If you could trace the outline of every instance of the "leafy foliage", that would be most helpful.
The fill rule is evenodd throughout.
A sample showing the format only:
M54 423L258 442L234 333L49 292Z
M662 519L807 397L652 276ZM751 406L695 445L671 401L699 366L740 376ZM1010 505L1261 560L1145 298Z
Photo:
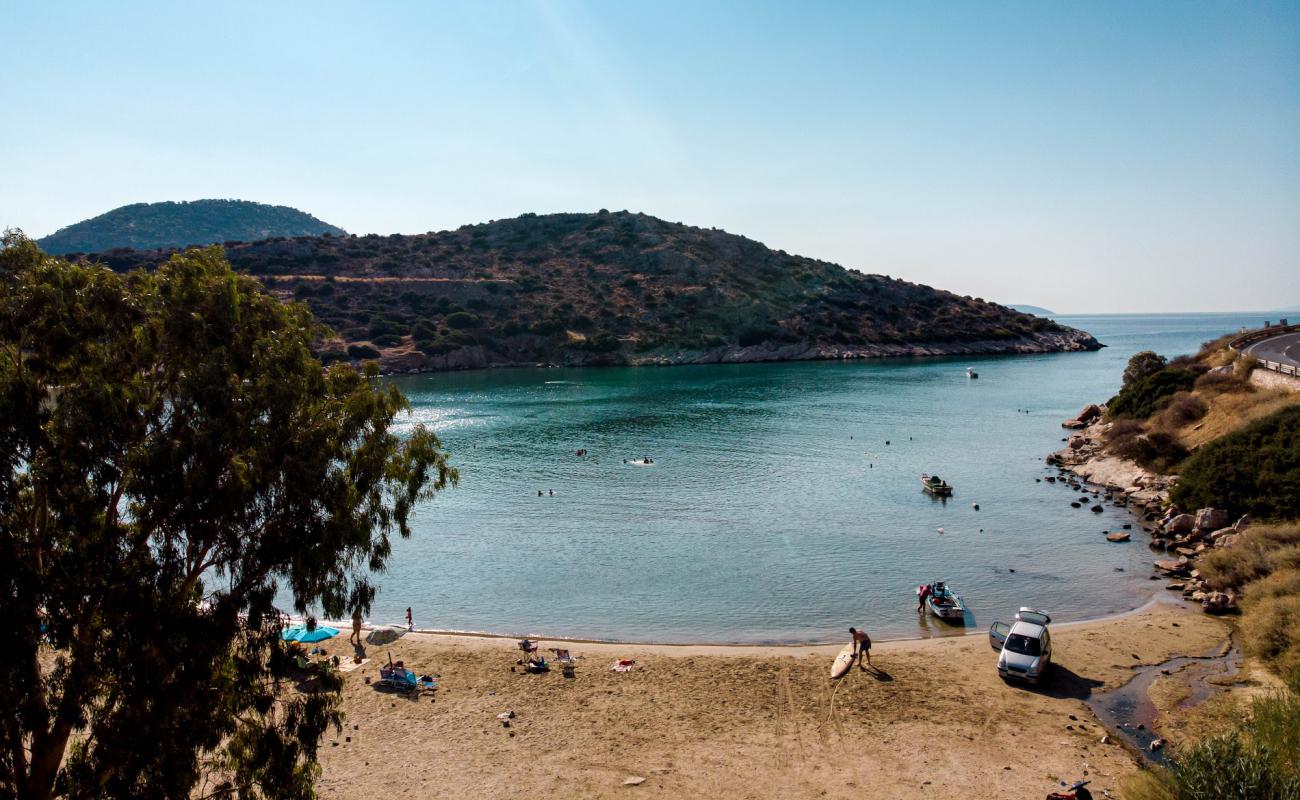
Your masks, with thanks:
M200 200L189 202L140 203L124 206L64 228L38 241L38 245L51 254L99 252L117 248L156 249L259 240L275 237L311 236L325 234L346 237L346 232L296 209L238 200Z
M289 590L299 612L314 606L337 618L372 601L369 571L383 568L393 534L405 537L414 505L457 479L434 435L421 427L399 440L391 423L408 405L398 390L340 364L324 370L310 350L317 328L305 306L279 303L252 280L233 273L218 247L174 256L154 272L119 275L105 268L48 258L30 241L11 231L0 250L0 611L8 629L0 666L0 793L27 797L173 798L190 796L200 787L246 798L311 798L318 740L339 719L335 694L285 692L294 667L279 636L282 618L272 604L279 586Z
M1125 385L1117 395L1108 402L1108 412L1112 419L1126 415L1145 420L1162 407L1163 402L1178 392L1192 390L1198 375L1197 371L1176 367L1167 367Z
M1123 373L1122 380L1122 385L1126 387L1136 382L1152 375L1164 368L1167 362L1166 358L1148 350L1135 353L1129 360Z
M772 349L795 341L813 347L857 348L882 354L899 345L980 342L986 347L1052 347L1034 340L1044 334L1069 334L1077 347L1098 347L1091 338L1045 319L1019 313L996 304L772 250L754 241L717 230L674 224L643 215L624 213L533 215L425 235L278 239L228 246L227 252L236 269L259 277L279 296L307 301L316 316L340 335L333 348L388 333L409 338L394 353L437 350L433 364L455 340L439 338L443 329L474 330L473 342L452 349L478 348L456 363L620 363L639 355L748 346ZM100 254L115 269L157 265L166 255L151 252L119 251ZM567 330L581 332L600 344L591 348L570 346ZM332 292L322 290L335 277Z
M1300 673L1293 673L1288 682L1289 687L1253 701L1250 714L1241 721L1239 728L1208 737L1176 755L1171 769L1162 769L1141 773L1132 779L1124 794L1133 800L1300 800L1300 687Z
M1284 519L1297 517L1300 500L1300 406L1292 406L1203 446L1183 464L1179 480L1171 494L1173 501L1183 508L1217 507L1240 513L1248 512L1264 519Z

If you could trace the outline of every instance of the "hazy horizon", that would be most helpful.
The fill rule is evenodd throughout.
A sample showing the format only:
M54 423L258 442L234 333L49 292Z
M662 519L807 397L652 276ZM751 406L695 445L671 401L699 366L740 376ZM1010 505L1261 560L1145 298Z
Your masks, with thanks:
M625 209L742 235L786 251L1005 303L1039 305L1063 314L1273 309L1300 304L1300 3L1099 3L1075 8L1016 3L892 6L669 4L640 8L543 1L527 3L224 5L217 7L14 3L6 11L15 35L0 56L11 94L0 127L0 147L10 156L0 194L0 226L21 227L35 238L128 203L229 197L292 206L355 233L418 233L531 213Z

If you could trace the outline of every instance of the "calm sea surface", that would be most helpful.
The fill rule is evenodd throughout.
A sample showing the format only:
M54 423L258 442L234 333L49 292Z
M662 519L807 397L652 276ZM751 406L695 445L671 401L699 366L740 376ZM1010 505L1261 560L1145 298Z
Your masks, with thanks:
M1098 514L1070 508L1071 491L1042 481L1044 455L1062 446L1062 422L1087 402L1105 400L1116 391L1126 359L1145 348L1169 355L1194 351L1203 341L1263 320L1263 315L1060 316L1061 322L1090 331L1109 347L1099 352L1027 356L642 368L500 370L395 379L414 404L412 419L436 429L462 473L462 483L420 510L412 539L396 542L372 617L395 622L412 605L417 627L645 641L785 642L833 640L854 623L881 637L960 631L916 614L914 587L927 579L946 579L964 596L978 627L1025 604L1046 608L1062 621L1133 609L1154 592L1145 544L1107 544L1101 532L1130 520L1117 509ZM921 472L939 473L956 487L956 497L941 503L920 491ZM655 461L650 467L622 463L646 455ZM966 366L977 368L979 380L966 379Z

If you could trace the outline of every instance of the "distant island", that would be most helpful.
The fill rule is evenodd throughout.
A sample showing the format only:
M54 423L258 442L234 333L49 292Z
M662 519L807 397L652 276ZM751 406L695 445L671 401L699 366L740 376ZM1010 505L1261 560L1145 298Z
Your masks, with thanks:
M1039 306L1024 304L1012 304L1007 307L1023 313L1046 317L1050 316L1054 316L1058 313Z
M962 296L886 276L862 274L827 262L776 251L750 239L719 230L671 223L641 213L605 212L531 215L422 235L282 237L225 246L234 268L257 277L282 299L304 301L334 333L318 343L324 360L378 360L386 372L407 372L548 364L572 366L711 363L1094 350L1101 346L1090 334L980 299ZM169 257L168 251L114 250L93 256L118 270L154 266Z
M248 242L275 237L316 236L326 234L345 237L346 231L291 207L268 205L249 201L211 199L181 202L138 203L120 207L106 213L63 228L36 241L46 253L58 255L104 251L120 248L140 249L175 248L239 241Z

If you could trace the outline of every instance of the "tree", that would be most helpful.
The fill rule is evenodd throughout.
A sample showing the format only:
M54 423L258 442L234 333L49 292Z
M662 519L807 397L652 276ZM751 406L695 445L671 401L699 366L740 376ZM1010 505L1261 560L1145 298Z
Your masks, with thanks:
M1126 387L1144 378L1151 376L1165 367L1167 362L1164 357L1148 350L1138 352L1131 357L1123 373L1122 385Z
M282 590L300 613L314 607L337 619L373 600L370 572L383 569L393 534L407 536L414 506L458 479L435 435L421 426L399 438L392 423L409 406L397 389L341 364L324 370L309 348L319 330L303 304L280 304L250 279L233 273L218 247L178 254L156 271L125 274L48 257L18 232L6 232L0 254L0 614L12 636L0 650L0 797L312 797L319 737L340 721L336 692L288 692L293 666L279 635L282 622L274 602Z

